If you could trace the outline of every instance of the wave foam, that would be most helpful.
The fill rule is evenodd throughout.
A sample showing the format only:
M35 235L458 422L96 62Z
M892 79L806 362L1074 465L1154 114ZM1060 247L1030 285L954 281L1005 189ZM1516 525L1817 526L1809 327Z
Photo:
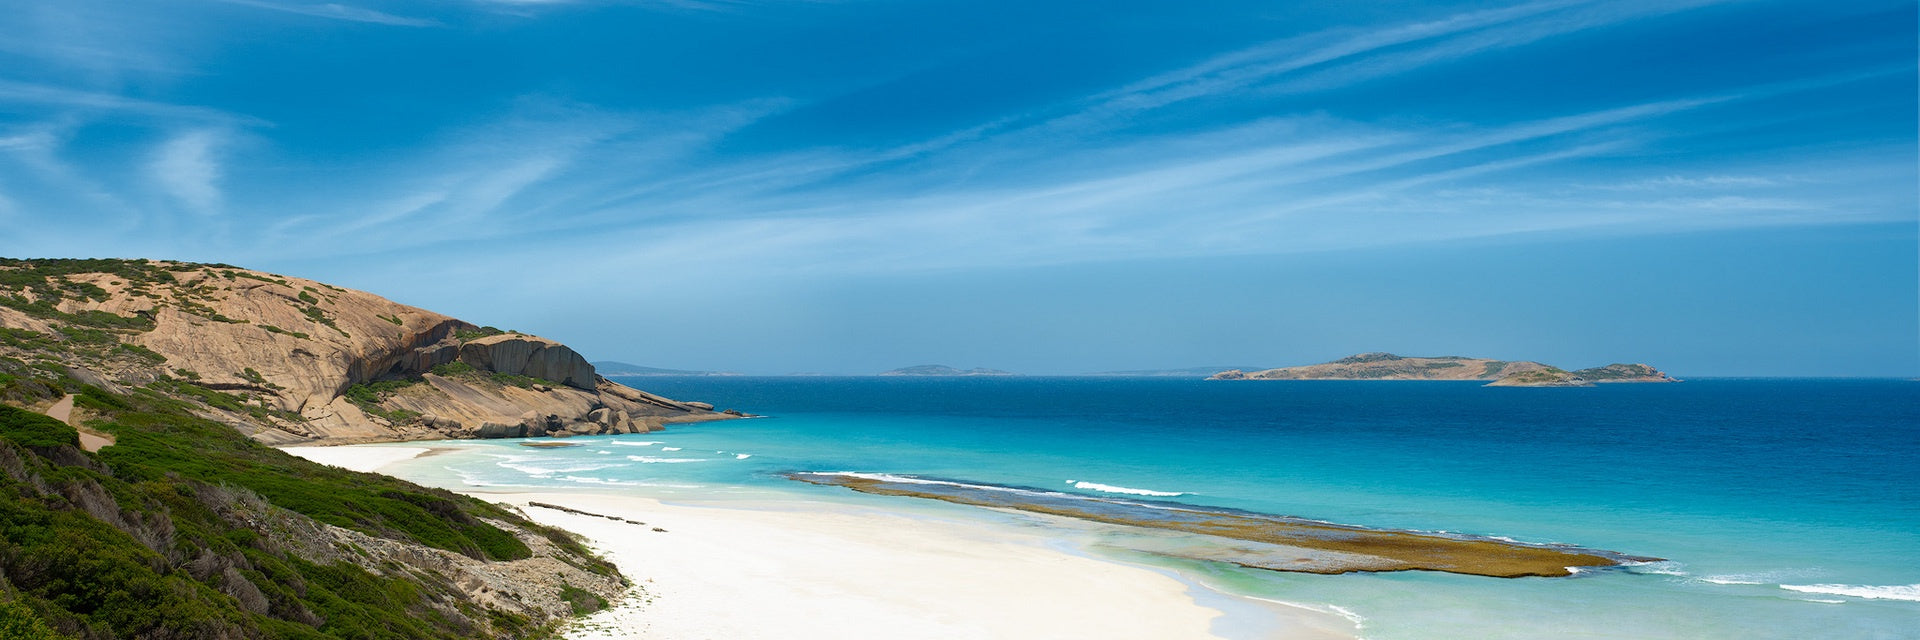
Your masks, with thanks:
M683 449L679 447L664 447L660 450L669 452L674 451L679 451Z
M688 458L676 458L649 456L627 456L627 459L638 462L645 463L691 463L708 461L708 459Z
M735 454L735 459L742 460L750 458L752 454L746 454Z
M640 483L607 479L569 475L561 478L566 481L583 484L605 485L618 486L639 486Z
M1159 497L1172 497L1186 495L1186 492L1171 492L1140 489L1082 481L1066 480L1067 483L1079 489L1110 493Z
M1884 586L1833 584L1795 585L1781 584L1782 589L1799 592L1846 596L1867 599L1882 599L1920 602L1920 584Z
M592 471L612 467L623 466L616 463L588 463L545 465L526 464L522 461L509 460L496 463L497 466L521 472L530 476L545 478L557 473L572 473L586 471Z
M659 441L631 441L614 440L610 444L621 446L648 447L661 444Z

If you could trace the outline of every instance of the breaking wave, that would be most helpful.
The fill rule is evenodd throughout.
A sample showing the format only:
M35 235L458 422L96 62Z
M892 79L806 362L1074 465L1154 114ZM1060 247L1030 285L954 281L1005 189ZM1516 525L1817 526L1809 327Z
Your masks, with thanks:
M1833 584L1792 585L1782 584L1780 588L1797 592L1846 596L1867 599L1883 599L1920 602L1920 584L1882 586Z
M692 463L709 461L708 459L698 458L677 458L650 456L627 456L627 459L637 462L652 464L655 463Z
M1172 492L1133 488L1082 481L1068 480L1066 482L1078 489L1110 493L1158 497L1172 497L1188 494L1185 492Z

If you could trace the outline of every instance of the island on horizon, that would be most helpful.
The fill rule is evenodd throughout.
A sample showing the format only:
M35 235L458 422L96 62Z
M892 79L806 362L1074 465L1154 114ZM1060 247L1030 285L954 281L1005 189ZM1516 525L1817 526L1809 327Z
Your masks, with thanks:
M1251 371L1232 369L1216 373L1207 380L1370 380L1487 381L1486 386L1537 387L1588 387L1600 383L1666 383L1680 381L1649 365L1620 363L1571 371L1534 361L1507 361L1457 356L1425 357L1409 357L1383 352L1371 352L1350 356L1326 363Z
M949 366L937 364L928 364L899 368L880 373L879 376L908 376L941 377L994 376L1014 376L1019 374L1001 370L987 368L959 369Z

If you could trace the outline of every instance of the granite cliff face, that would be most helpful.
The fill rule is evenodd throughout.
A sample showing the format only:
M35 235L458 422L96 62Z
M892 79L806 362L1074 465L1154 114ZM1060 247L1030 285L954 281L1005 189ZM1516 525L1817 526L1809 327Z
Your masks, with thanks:
M1261 370L1249 372L1237 369L1216 373L1208 380L1473 380L1488 381L1488 386L1591 386L1596 383L1643 382L1677 382L1674 378L1650 366L1642 364L1615 364L1570 372L1553 366L1531 361L1505 361L1454 356L1436 357L1406 357L1384 352L1360 354L1321 364Z
M270 444L315 439L356 441L645 432L669 423L732 417L698 403L681 403L603 380L583 356L556 341L484 327L361 292L313 281L226 266L144 260L36 261L0 260L0 355L20 364L62 367L74 377L118 393L139 389L199 402L209 416Z

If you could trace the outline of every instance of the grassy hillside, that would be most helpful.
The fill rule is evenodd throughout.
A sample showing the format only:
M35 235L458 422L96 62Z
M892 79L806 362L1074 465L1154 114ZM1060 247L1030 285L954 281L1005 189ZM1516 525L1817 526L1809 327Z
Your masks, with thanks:
M490 504L383 476L351 472L312 463L252 442L230 427L192 416L189 404L143 388L128 396L109 394L42 369L13 368L0 383L0 397L46 400L49 392L78 391L77 405L100 417L89 426L115 435L117 443L94 454L78 450L75 429L39 414L0 404L0 569L0 638L425 638L534 637L548 633L547 621L482 605L433 567L319 558L300 550L335 545L335 539L315 539L316 521L391 540L495 562L530 558L528 539L543 540L570 566L601 575L616 575L612 566L592 556L565 533L541 527ZM368 551L351 547L340 554L351 559Z

